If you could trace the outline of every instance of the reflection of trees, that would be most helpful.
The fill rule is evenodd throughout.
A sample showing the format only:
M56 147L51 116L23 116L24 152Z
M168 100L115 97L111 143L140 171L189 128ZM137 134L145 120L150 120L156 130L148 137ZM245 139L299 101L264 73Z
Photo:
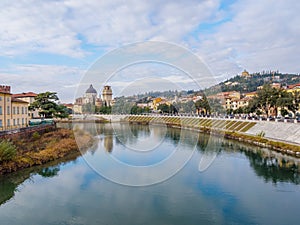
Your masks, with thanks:
M138 138L145 137L150 137L151 133L150 129L148 125L124 124L114 125L113 126L113 132L115 132L116 136L116 144L120 144L121 143L126 145L128 143L133 144L137 142L138 140ZM110 134L106 133L104 134L107 135L113 135L113 133Z
M44 177L53 177L57 175L58 175L59 169L61 164L64 164L73 161L75 161L79 155L77 154L73 154L75 155L70 155L62 159L56 160L48 163L44 165L31 167L14 173L3 176L0 176L0 205L4 204L13 197L14 197L14 194L17 190L18 186L35 174L38 174Z
M57 175L58 175L58 173L60 170L60 168L56 166L57 167L49 167L41 169L41 170L37 173L43 177L53 177Z
M250 165L254 170L257 175L264 178L266 182L270 181L274 183L281 182L289 182L297 184L300 184L300 176L298 166L297 164L291 161L287 160L287 161L283 158L267 157L263 157L263 155L259 154L249 151L245 151L244 153L248 158L250 162Z
M8 179L5 177L4 177L0 179L0 205L4 204L6 202L13 197L15 192L18 185L28 178L29 177L26 177L20 181L16 182L10 179Z
M234 151L243 153L249 160L251 166L259 177L263 177L266 182L271 182L275 183L280 182L290 182L296 184L300 184L300 172L299 161L295 158L278 153L273 153L268 150L266 150L256 147L249 147L245 145L235 142L231 142L224 140L223 146L225 151L230 152L234 152Z

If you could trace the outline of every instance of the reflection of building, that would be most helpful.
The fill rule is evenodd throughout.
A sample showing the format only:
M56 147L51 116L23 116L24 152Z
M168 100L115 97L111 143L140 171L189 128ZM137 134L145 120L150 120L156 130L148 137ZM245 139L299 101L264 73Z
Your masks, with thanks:
M105 106L111 106L112 104L112 91L111 86L106 86L108 85L104 86L104 88L102 92L103 102Z
M109 135L107 134L104 138L104 146L106 151L108 152L112 152L113 146L113 135Z
M13 128L26 127L28 124L29 117L28 116L28 102L23 101L17 98L14 98L12 94L10 92L11 87L9 86L0 86L0 130L5 130Z

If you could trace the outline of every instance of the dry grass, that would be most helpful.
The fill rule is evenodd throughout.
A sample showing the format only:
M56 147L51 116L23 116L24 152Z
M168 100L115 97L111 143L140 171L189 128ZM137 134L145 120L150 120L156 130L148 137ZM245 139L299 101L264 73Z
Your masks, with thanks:
M0 174L3 174L15 171L19 169L25 168L36 165L40 165L53 160L57 159L62 158L70 154L81 154L79 150L72 130L62 129L58 129L58 130L47 133L41 135L39 139L36 139L36 137L32 137L28 139L15 139L11 140L17 147L18 150L15 158L9 161L0 162ZM87 133L83 132L78 138L81 140L76 140L81 144L80 149L87 148L93 145L94 141L93 137Z

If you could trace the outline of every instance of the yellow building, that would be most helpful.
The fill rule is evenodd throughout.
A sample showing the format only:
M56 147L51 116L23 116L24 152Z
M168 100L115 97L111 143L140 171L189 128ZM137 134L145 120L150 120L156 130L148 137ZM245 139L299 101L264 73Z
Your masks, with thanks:
M242 73L242 77L248 78L251 77L251 76L248 71L244 70Z
M28 102L23 101L19 99L13 98L11 93L10 92L10 86L5 86L1 85L0 88L0 130L6 130L23 127L27 127L29 118L28 115Z
M13 98L21 100L28 103L28 106L35 101L35 96L36 98L37 94L32 92L26 92L28 93L22 92L24 93L13 94L12 96ZM32 118L38 118L39 116L39 110L37 109L33 110L29 110L28 113L29 117Z
M287 89L285 90L288 92L292 93L296 92L300 92L300 83L297 84L289 85Z

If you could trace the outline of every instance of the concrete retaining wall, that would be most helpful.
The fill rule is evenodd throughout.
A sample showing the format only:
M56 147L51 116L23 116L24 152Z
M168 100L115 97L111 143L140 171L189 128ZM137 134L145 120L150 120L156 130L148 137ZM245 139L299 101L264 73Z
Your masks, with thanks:
M244 133L248 134L255 135L263 131L265 133L265 137L268 138L289 142L300 144L300 124L292 123L273 122L263 121L256 121L256 125L251 128L246 132Z

